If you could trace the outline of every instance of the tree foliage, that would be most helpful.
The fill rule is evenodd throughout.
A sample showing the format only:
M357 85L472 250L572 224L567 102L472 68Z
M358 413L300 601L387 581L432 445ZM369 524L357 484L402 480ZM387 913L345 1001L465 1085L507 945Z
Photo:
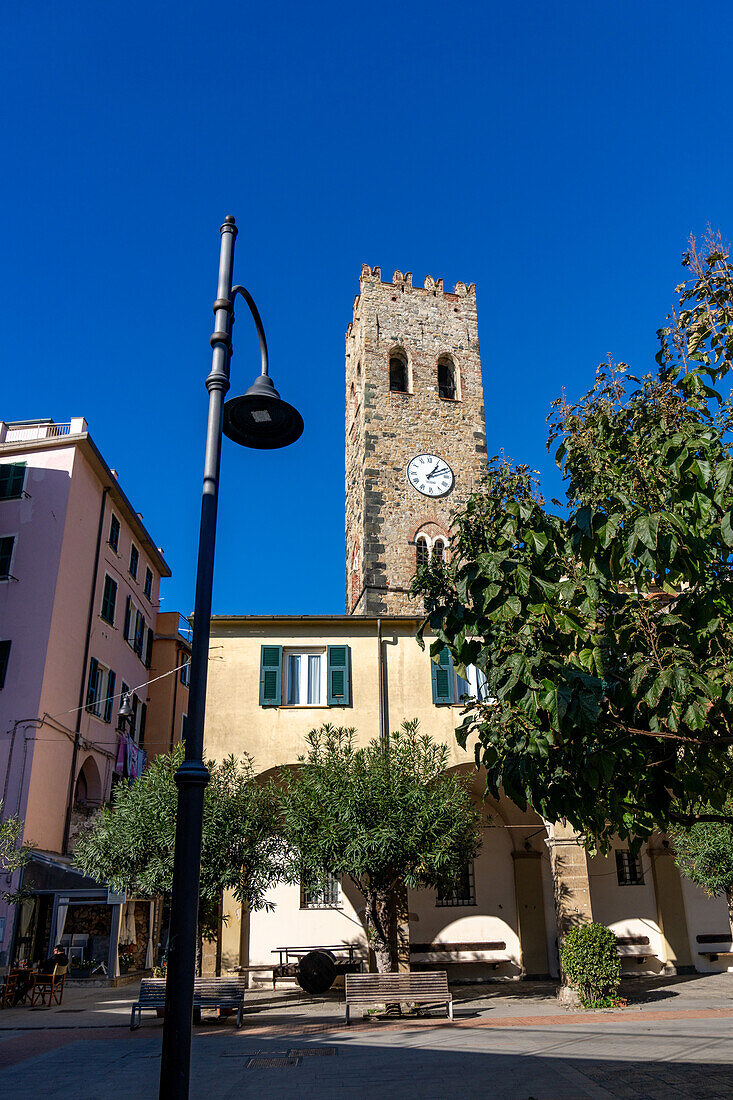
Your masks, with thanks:
M722 815L732 776L733 628L733 457L731 453L732 407L724 383L733 361L733 273L727 251L716 238L699 254L693 243L682 261L688 277L677 289L679 304L660 331L655 371L634 378L624 364L602 364L592 389L578 402L556 401L550 417L549 443L565 479L566 501L548 509L531 470L493 458L484 485L455 516L450 565L434 563L418 572L414 589L425 597L429 626L435 633L433 656L446 644L459 668L473 662L486 673L493 702L468 706L458 737L476 739L476 760L486 768L489 790L496 795L500 787L522 807L528 803L550 821L565 817L593 844L606 846L612 834L643 839L656 828Z
M238 901L252 909L267 907L266 892L278 879L282 870L284 846L280 830L275 785L256 782L251 758L230 756L219 763L207 762L211 778L205 792L200 886L201 914L207 923L213 919L223 890L231 890ZM78 843L74 853L74 862L85 874L134 896L169 895L172 889L177 793L174 776L183 758L183 746L178 746L172 754L158 756L140 778L115 785L111 804L102 808Z
M358 749L354 730L325 725L307 735L308 750L297 769L281 772L283 826L290 845L289 877L293 880L322 881L326 873L349 879L365 898L366 924L380 971L391 970L389 912L391 895L400 882L409 887L451 887L465 864L476 855L480 845L479 816L471 801L464 777L447 773L448 750L419 732L418 721L406 722L391 736L388 749L376 739Z
M24 826L23 820L13 814L3 819L3 802L0 798L0 875L9 876L26 864L30 856L32 846L20 844ZM7 904L16 904L25 895L23 890L12 892L3 889L0 896Z
M725 822L699 822L687 828L676 827L670 831L675 851L676 861L682 873L710 896L725 896L733 932L733 826ZM733 800L729 799L725 809L733 816Z

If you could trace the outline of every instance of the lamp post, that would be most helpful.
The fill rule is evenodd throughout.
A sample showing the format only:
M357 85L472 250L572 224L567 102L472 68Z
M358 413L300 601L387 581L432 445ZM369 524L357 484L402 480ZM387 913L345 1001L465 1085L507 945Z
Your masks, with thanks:
M282 401L269 376L267 346L262 323L252 297L244 287L232 285L234 244L237 233L234 216L228 215L222 225L217 297L214 303L215 331L211 337L212 365L206 382L209 398L195 599L188 714L185 735L185 758L175 776L178 796L164 1023L159 1096L162 1100L188 1100L204 791L210 777L203 763L203 741L219 475L222 431L240 445L261 449L284 447L297 440L303 431L303 420L295 408ZM247 303L257 328L261 357L261 374L245 394L224 404L224 395L228 392L234 300L239 293Z

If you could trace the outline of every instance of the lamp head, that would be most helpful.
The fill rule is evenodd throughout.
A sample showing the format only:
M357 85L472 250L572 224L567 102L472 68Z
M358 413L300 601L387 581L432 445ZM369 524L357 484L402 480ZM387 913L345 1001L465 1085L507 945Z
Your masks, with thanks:
M122 698L120 707L118 713L118 717L124 719L132 717L133 712L131 706L129 693L126 693Z
M300 413L292 406L281 399L269 376L261 374L243 396L228 400L224 406L223 430L225 435L240 445L256 449L273 449L285 447L296 441L303 432L304 424Z

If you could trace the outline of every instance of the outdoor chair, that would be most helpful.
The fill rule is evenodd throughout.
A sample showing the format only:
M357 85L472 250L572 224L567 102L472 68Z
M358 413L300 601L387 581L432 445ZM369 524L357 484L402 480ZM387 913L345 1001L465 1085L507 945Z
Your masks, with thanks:
M31 1007L38 1003L51 1005L56 1004L61 1006L67 969L66 965L57 964L52 975L39 975L35 977L31 993Z

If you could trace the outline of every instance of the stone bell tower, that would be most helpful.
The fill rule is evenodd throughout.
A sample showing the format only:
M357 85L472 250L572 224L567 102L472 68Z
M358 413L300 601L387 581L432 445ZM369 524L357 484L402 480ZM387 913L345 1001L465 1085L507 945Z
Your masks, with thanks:
M426 278L423 288L413 287L411 273L395 272L391 283L382 282L380 268L363 265L352 320L346 332L346 613L366 615L420 613L423 607L408 594L417 562L433 554L447 554L451 515L456 506L465 500L486 470L487 456L475 286L458 282L453 293L444 292L442 279Z

